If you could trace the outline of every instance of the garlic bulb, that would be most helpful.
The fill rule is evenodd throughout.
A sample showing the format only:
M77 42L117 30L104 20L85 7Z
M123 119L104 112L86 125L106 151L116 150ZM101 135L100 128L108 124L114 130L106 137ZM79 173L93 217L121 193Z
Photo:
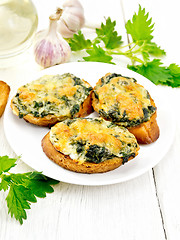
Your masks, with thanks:
M68 38L72 37L74 34L75 33L84 26L85 20L84 14L84 10L82 6L78 0L66 0L64 4L63 5L63 11L62 16L58 24L58 30L61 34L63 37Z
M62 11L61 9L58 9L57 13L49 17L50 21L49 25L49 29L41 31L36 34L36 43L34 47L34 51L35 59L37 63L45 68L58 64L66 62L70 59L71 51L69 44L65 41L57 31L57 22L59 19L61 15Z

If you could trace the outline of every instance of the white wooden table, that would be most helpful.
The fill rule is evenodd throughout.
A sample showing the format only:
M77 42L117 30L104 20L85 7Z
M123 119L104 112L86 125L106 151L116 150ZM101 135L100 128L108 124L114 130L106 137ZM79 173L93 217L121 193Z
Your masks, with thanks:
M107 240L111 239L116 240L153 240L176 240L180 239L180 138L180 124L177 120L176 134L173 144L167 154L158 165L141 176L127 182L111 185L94 187L73 185L61 182L54 187L55 192L47 195L46 199L38 199L37 203L31 205L31 210L27 211L27 219L22 226L8 215L5 199L7 195L0 191L0 239L4 240L17 239L25 239L30 240L34 239L89 240ZM96 22L101 22L104 16L109 17L117 21L118 32L123 36L123 41L127 43L127 36L125 30L124 25L127 20L132 18L133 13L138 11L138 4L145 8L149 13L155 23L154 39L167 53L167 57L163 60L165 64L176 63L180 66L180 50L179 46L180 38L179 28L180 22L180 15L179 13L180 5L177 0L166 1L154 0L149 1L147 0L93 0L89 1L85 0L80 0L84 7L87 19ZM18 86L22 79L42 69L35 63L32 53L32 48L25 53L16 59L13 65L2 68L3 65L0 66L0 79L5 81L10 85L12 90ZM39 0L34 0L39 16L39 29L46 28L48 24L48 15L58 6L60 1L54 0L49 1ZM180 96L180 89L173 89L169 87L159 87L160 91L164 91L164 95L173 94L169 98L175 108L174 116L174 120L180 116L179 104ZM16 156L8 144L4 134L3 123L3 117L0 120L0 155ZM19 159L18 166L14 168L14 172L24 172L33 170ZM120 66L126 66L129 60L120 57Z

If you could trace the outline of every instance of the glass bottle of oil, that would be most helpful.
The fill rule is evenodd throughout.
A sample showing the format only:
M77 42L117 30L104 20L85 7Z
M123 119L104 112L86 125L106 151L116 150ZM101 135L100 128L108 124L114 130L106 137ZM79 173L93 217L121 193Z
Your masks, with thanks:
M38 23L38 18L36 10L31 0L0 0L0 59L5 58L13 56L18 54L22 52L26 48L30 45L33 36L36 31Z

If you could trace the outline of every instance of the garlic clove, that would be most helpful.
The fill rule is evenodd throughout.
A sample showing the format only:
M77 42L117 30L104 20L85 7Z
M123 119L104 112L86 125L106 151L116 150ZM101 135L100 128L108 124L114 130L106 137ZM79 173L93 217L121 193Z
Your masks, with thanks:
M85 19L84 21L84 16L81 14L77 8L67 8L69 9L65 9L65 11L63 13L62 18L63 20L66 24L69 29L76 32L84 25Z
M64 21L65 20L60 20L58 24L58 30L64 38L69 38L73 37L73 35L77 32L75 31L70 30Z
M68 61L70 57L70 48L66 41L62 40L62 39L56 42L54 41L53 43L51 40L43 39L37 43L34 49L35 57L36 62L40 65L46 68L57 64L64 63Z
M61 13L60 14L57 10L57 13L53 15L50 16L50 20L49 29L38 32L36 36L36 42L34 48L34 53L36 62L42 66L46 68L54 65L66 62L70 59L71 54L71 50L69 45L61 36L57 31L57 19L58 21Z
M75 33L84 26L85 23L84 10L81 4L78 0L67 0L63 5L64 9L63 10L62 16L59 22L58 26L58 30L61 34L63 37L67 38L67 36L70 37L72 37L74 33Z
M63 5L63 8L70 7L76 7L80 9L80 7L83 11L83 7L81 3L77 0L66 0Z

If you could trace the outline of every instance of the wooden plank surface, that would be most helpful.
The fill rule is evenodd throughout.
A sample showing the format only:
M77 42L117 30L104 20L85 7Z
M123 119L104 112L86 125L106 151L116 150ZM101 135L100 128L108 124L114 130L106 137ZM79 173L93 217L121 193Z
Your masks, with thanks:
M166 157L157 167L143 175L133 180L123 183L107 186L93 187L72 185L65 183L61 183L56 186L54 194L48 194L45 199L38 199L37 203L31 205L31 210L28 210L28 218L22 226L8 215L5 200L6 194L0 191L0 239L55 239L67 240L72 239L79 240L114 239L136 240L169 239L179 239L180 235L179 230L179 216L180 212L178 206L180 193L175 186L179 179L178 169L179 165L178 161L179 151L177 147L179 143L179 129L176 135L176 141ZM138 8L138 3L142 3L144 7L151 11L157 22L160 10L160 2L154 10L154 4L150 5L149 1L123 1L123 9L120 0L98 1L92 0L90 1L82 0L86 16L89 21L98 22L109 16L113 19L117 21L118 32L123 36L123 40L127 42L127 37L124 26L124 18L129 19ZM9 68L0 69L0 78L8 82L13 92L23 79L41 69L34 63L33 56L30 51L21 56L22 64L17 64ZM55 0L50 3L48 1L36 0L35 4L38 10L39 16L39 29L46 27L47 22L47 16L60 2ZM0 122L0 155L6 155L15 156L12 150L9 146L5 138L3 128L3 120L1 117ZM17 167L12 170L19 173L33 170L21 161L19 161ZM126 66L128 60L124 58L116 59L116 63L122 66ZM167 4L164 9L165 13L161 12L161 23L168 8ZM156 34L160 44L161 44L160 34ZM168 44L166 43L161 47L168 48ZM173 56L170 48L168 55ZM166 93L170 90L164 90Z
M171 103L171 107L173 108L174 122L177 126L176 131L176 135L173 144L170 149L168 153L164 158L154 169L154 178L156 186L157 196L158 198L167 239L169 240L180 239L180 191L179 187L180 177L179 171L180 167L180 163L179 158L180 154L180 150L179 146L180 142L180 124L179 119L180 115L180 111L178 106L180 101L180 89L172 89L168 87L157 87L164 92L165 98L168 98ZM161 47L165 49L167 54L163 61L166 66L172 63L180 64L180 60L179 56L180 52L179 48L180 36L179 30L180 16L179 14L180 4L178 1L153 1L142 0L138 2L150 13L149 15L155 23L154 37L154 41L160 45ZM123 0L124 11L127 19L132 15L135 9L138 9L138 5L137 1L127 1Z

